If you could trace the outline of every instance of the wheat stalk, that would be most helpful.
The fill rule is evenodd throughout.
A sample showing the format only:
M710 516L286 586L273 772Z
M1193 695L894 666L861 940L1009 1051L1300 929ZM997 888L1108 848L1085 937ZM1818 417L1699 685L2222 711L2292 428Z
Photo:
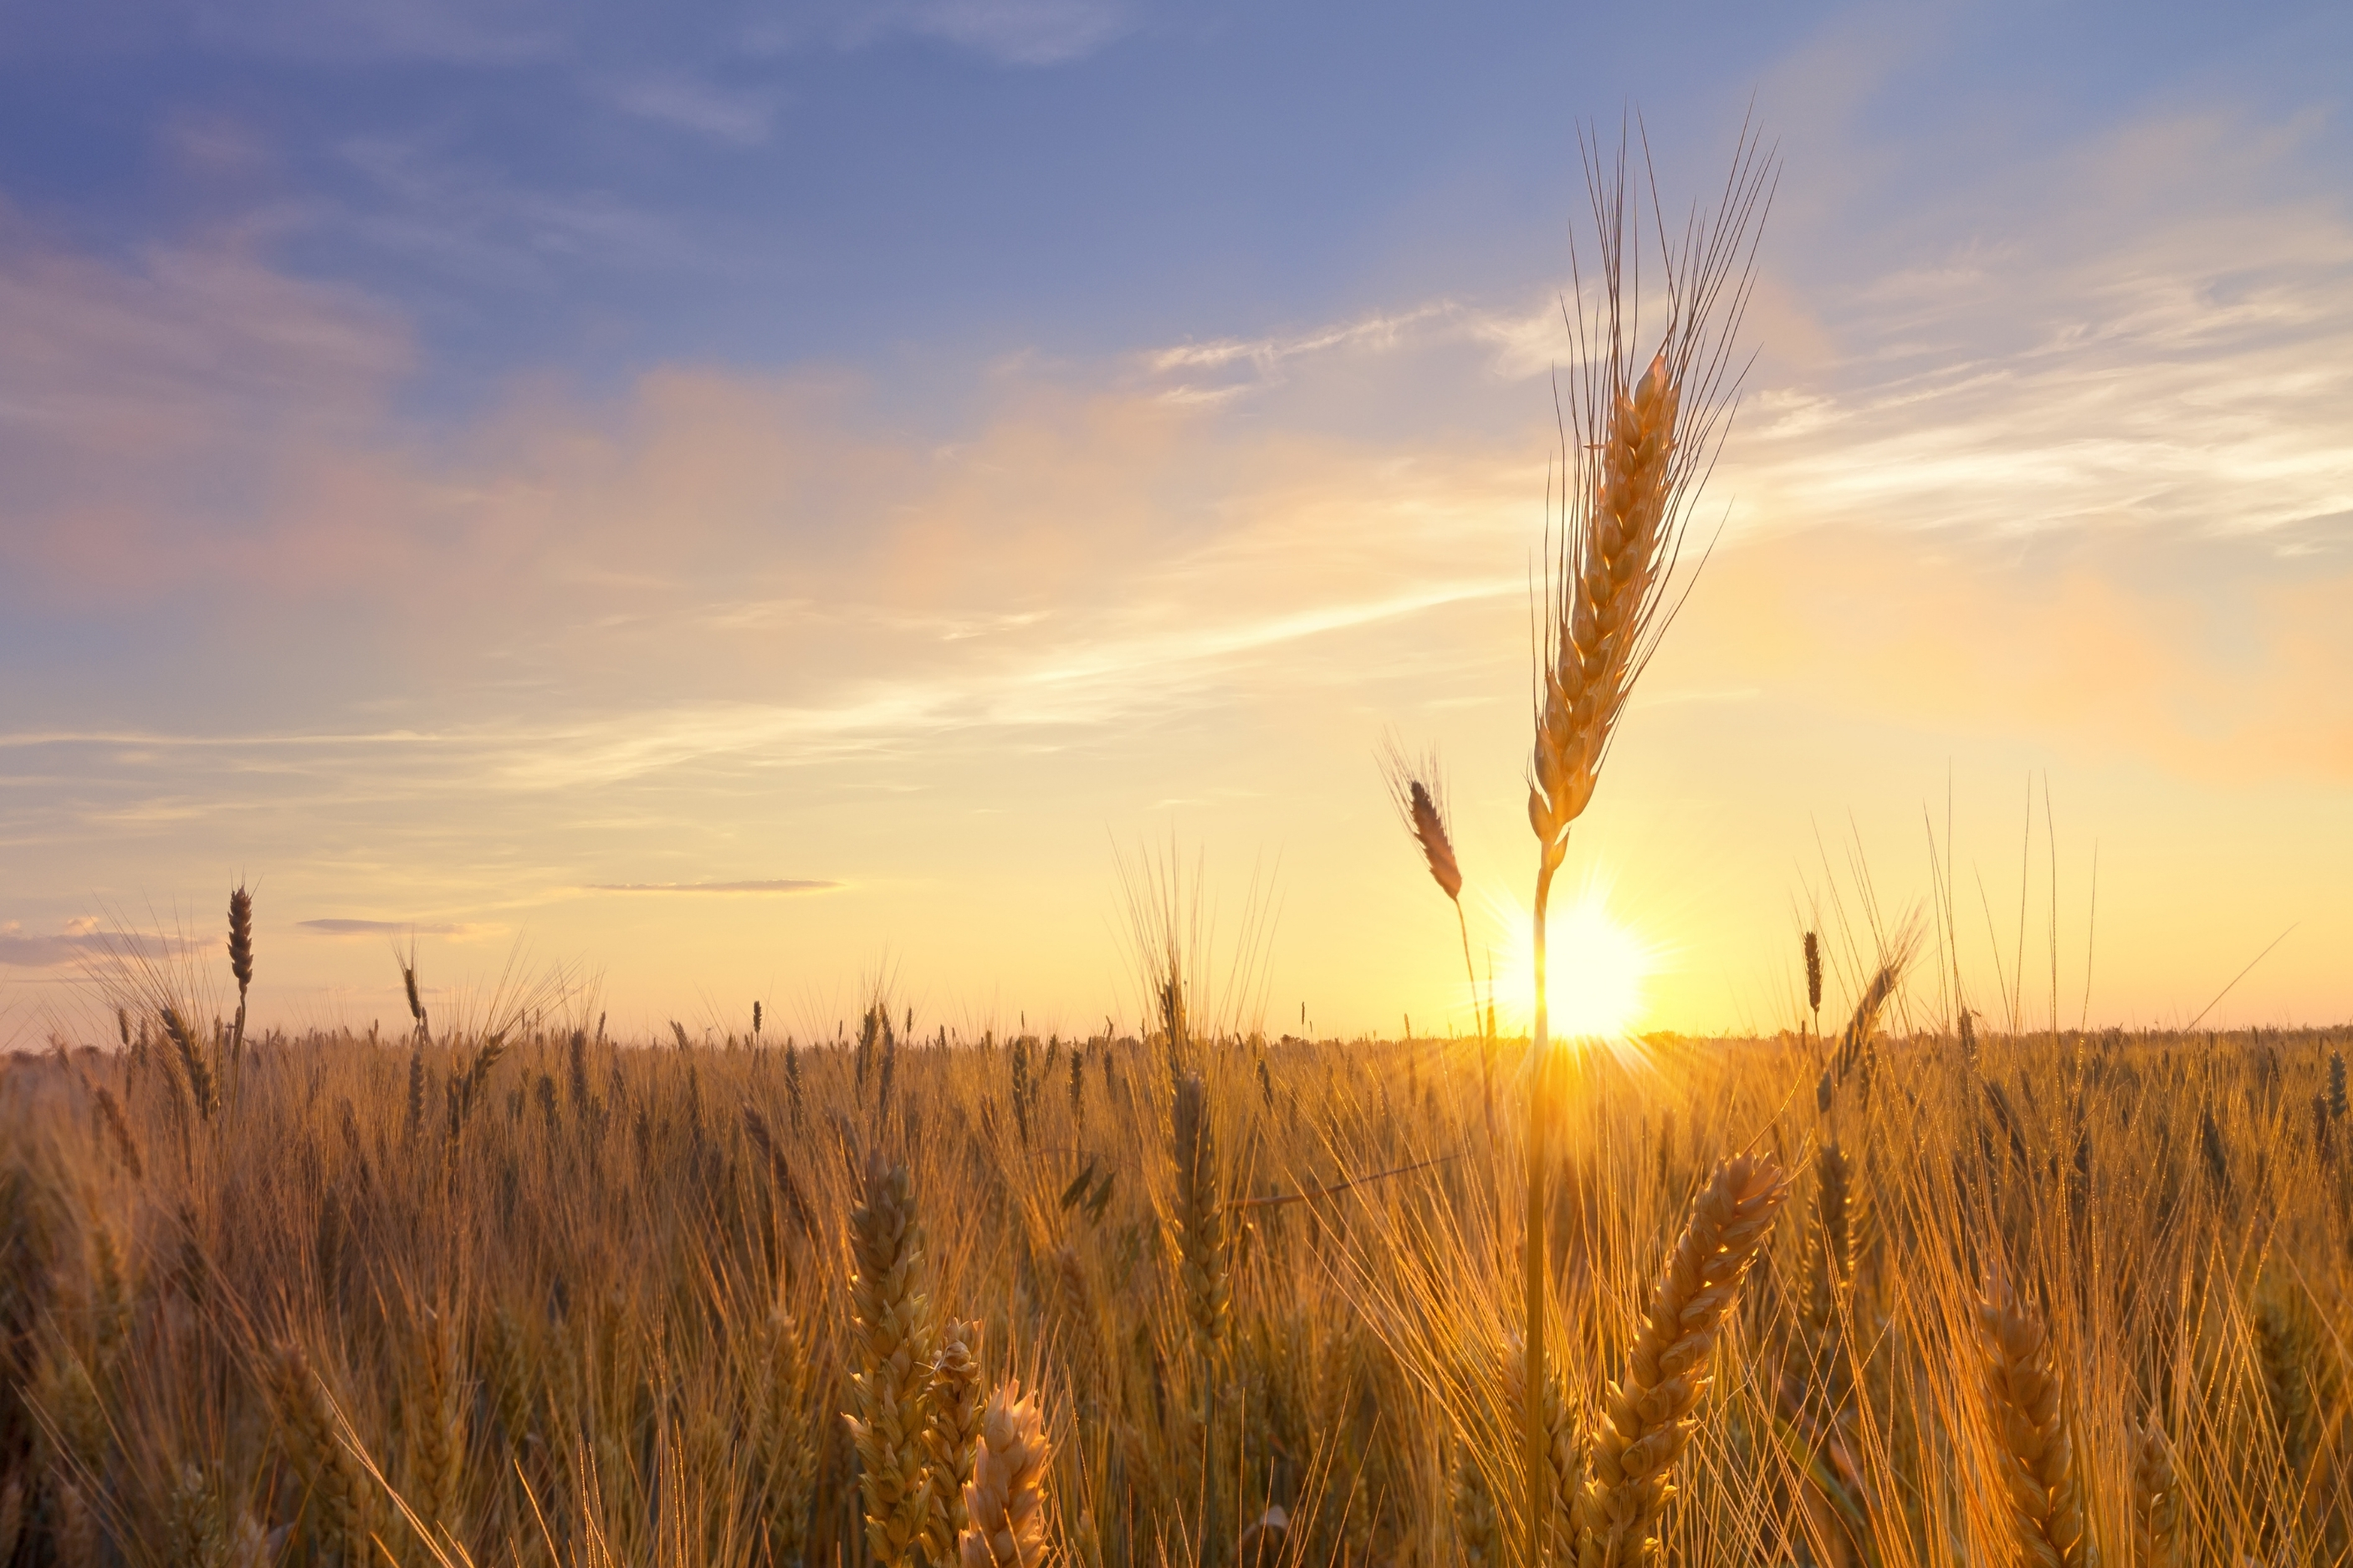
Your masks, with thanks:
M965 1510L969 1521L958 1540L959 1568L1046 1568L1049 1559L1046 1528L1045 1473L1051 1453L1035 1396L1022 1398L1018 1380L1010 1380L990 1394L974 1457L974 1473L965 1490Z
M1657 1525L1673 1493L1672 1475L1696 1423L1694 1414L1708 1383L1707 1363L1718 1332L1788 1189L1781 1172L1770 1157L1745 1154L1722 1163L1701 1194L1653 1291L1648 1314L1629 1354L1623 1379L1610 1385L1575 1523L1581 1568L1641 1568L1661 1559Z
M1532 922L1534 1009L1523 1282L1526 1376L1532 1386L1544 1377L1546 1187L1551 1108L1546 925L1551 884L1565 858L1569 830L1589 804L1628 698L1675 612L1669 595L1693 502L1720 441L1736 386L1726 381L1730 343L1746 302L1770 167L1745 132L1722 202L1708 220L1694 219L1678 249L1667 248L1667 321L1655 353L1638 373L1639 233L1630 258L1624 148L1611 172L1588 142L1586 174L1599 245L1599 298L1588 307L1578 277L1578 310L1565 312L1582 363L1570 381L1562 428L1556 535L1549 540L1537 646L1528 816L1540 847ZM1544 1430L1531 1404L1521 1436L1526 1495L1524 1540L1530 1563L1537 1560L1548 1505Z
M855 1412L845 1416L859 1455L869 1541L875 1559L886 1568L902 1568L913 1554L930 1520L929 1477L923 1437L927 1417L925 1398L933 1355L928 1300L918 1290L924 1262L923 1232L919 1225L907 1169L888 1163L879 1152L871 1156L865 1176L865 1202L853 1212L852 1336L859 1362L849 1387Z
M2045 1330L2037 1315L2001 1289L1979 1305L1979 1323L1985 1343L1989 1405L1998 1428L1994 1458L2010 1509L2019 1562L2028 1568L2082 1568L2087 1560L2084 1511L2063 1405L2063 1391Z

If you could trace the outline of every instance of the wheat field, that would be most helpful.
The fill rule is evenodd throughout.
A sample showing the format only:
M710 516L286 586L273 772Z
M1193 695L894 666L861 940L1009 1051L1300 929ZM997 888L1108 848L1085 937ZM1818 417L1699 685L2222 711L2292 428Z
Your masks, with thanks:
M125 1011L119 1041L12 1058L0 1082L0 1543L9 1564L520 1563L1496 1565L1523 1563L1519 1279L1528 1043L1219 1038L1166 1017L1143 1038L908 1038L879 998L854 1044L612 1042L586 1026L387 1040L342 1033L252 1038ZM2348 1546L2348 1237L2353 1214L2343 1058L2317 1033L1896 1036L1859 1016L1840 1037L1651 1042L1564 1054L1549 1153L1546 1560L1588 1563L2296 1563L2341 1561Z
M1546 967L1547 901L1640 677L1689 592L1684 536L1748 363L1736 344L1774 164L1746 131L1718 205L1671 236L1648 173L1587 145L1598 273L1576 296L1534 636L1528 820L1536 840L1529 1034L1503 1037L1489 1003L1469 1038L1271 1039L1193 980L1204 952L1174 864L1126 873L1148 1021L1087 1038L928 1035L880 987L855 1036L806 1044L764 1030L620 1042L562 984L509 989L478 1016L430 1017L412 952L401 959L411 1033L251 1033L252 900L230 899L231 1022L197 974L117 950L112 1040L11 1058L0 1084L0 1568L706 1564L720 1568L2264 1568L2347 1558L2353 1141L2339 1043L2317 1033L2160 1034L2026 1029L2023 928L2004 1033L1981 1032L1961 996L1947 885L1918 1029L1901 990L1920 928L1851 943L1854 983L1823 1029L1820 941L1804 939L1805 1009L1770 1038L1555 1038ZM1390 792L1480 991L1443 787L1430 753L1385 752ZM1647 328L1637 255L1646 221L1659 231Z

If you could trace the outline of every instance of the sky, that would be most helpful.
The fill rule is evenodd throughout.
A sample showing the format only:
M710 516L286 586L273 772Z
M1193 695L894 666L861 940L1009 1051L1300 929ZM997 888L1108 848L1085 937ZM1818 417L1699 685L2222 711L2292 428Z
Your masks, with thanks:
M1907 921L1932 933L1905 1015L1942 1018L1956 989L1996 1026L2337 1025L2353 1009L2353 12L2334 4L1466 5L882 0L632 5L425 0L0 0L0 1042L94 1037L107 953L143 940L217 1000L227 890L258 889L257 1016L280 1026L396 1020L407 944L443 1017L490 1016L503 976L539 975L618 1032L746 1027L828 1036L879 981L925 1030L1133 1028L1141 996L1131 908L1155 876L1181 873L1206 1016L1318 1034L1469 1026L1455 919L1399 826L1374 759L1386 738L1443 759L1474 950L1514 973L1536 861L1525 815L1531 610L1574 237L1588 210L1579 142L1638 134L1668 210L1715 197L1747 126L1778 165L1743 338L1755 355L1694 525L1713 545L1573 835L1560 900L1647 952L1638 1027L1775 1030L1799 1021L1798 933L1825 931L1832 1015Z

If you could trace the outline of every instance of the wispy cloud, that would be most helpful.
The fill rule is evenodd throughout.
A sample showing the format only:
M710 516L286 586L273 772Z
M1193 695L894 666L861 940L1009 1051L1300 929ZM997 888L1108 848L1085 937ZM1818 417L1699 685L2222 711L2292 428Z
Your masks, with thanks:
M73 965L108 964L127 958L150 962L174 958L199 949L203 944L176 934L102 931L95 921L83 917L67 921L60 931L46 934L27 934L20 921L0 922L0 965L34 969L52 969Z
M317 934L331 936L400 935L430 935L451 936L471 934L481 928L446 922L418 922L340 918L320 918L295 921L297 929Z
M612 101L624 111L641 119L685 130L729 145L754 147L768 140L778 104L774 92L731 89L684 73L655 74L618 83L609 90Z

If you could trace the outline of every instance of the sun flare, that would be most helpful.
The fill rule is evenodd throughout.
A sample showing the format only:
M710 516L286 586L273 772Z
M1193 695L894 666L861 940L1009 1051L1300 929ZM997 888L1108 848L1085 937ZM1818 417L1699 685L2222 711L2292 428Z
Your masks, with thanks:
M1648 982L1662 971L1662 950L1610 912L1604 889L1590 885L1573 899L1555 899L1548 917L1548 986L1550 1033L1555 1039L1617 1040L1629 1037L1646 1013ZM1514 909L1503 917L1514 937L1495 978L1498 1007L1504 1026L1523 1033L1533 1026L1535 989L1532 936L1526 910Z

